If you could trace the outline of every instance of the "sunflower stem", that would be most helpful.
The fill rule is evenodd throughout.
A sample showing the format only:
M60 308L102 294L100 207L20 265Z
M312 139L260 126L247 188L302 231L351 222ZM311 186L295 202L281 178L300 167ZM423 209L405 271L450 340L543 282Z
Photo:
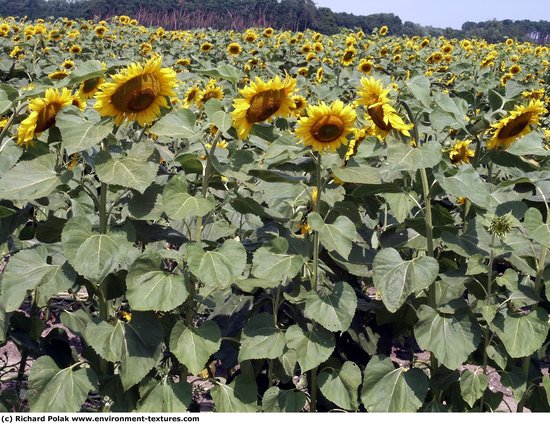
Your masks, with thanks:
M218 143L221 137L221 130L218 130L212 142L211 147L207 154L206 164L204 169L202 183L201 194L203 198L206 198L207 193L213 165L212 164L212 158ZM195 232L195 241L200 241L202 237L203 221L203 216L197 217Z

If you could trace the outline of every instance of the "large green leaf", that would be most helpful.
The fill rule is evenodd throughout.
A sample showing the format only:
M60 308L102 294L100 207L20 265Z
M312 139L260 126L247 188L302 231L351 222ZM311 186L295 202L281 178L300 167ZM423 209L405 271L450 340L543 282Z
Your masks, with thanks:
M466 310L460 310L452 315L448 314L441 314L434 309L426 305L422 305L417 311L418 321L414 328L414 333L419 346L423 349L431 351L439 361L451 370L455 370L466 361L468 357L479 345L481 338L481 329L475 320L470 316Z
M293 255L281 253L275 253L265 247L260 247L254 254L252 266L252 274L258 278L271 282L274 287L278 285L283 281L292 279L298 274L304 263L304 258L300 255Z
M334 350L335 346L335 342L334 335L330 332L319 326L309 325L307 331L296 325L292 325L286 331L285 336L288 348L296 350L297 360L303 373L316 367L328 359Z
M488 379L486 375L485 376L480 368L478 371L473 372L469 370L464 370L461 375L460 382L460 386L461 394L465 402L471 407L473 407L475 402L483 395L488 386Z
M159 166L159 157L154 145L149 142L143 142L134 144L127 154L114 157L108 152L102 151L97 155L95 164L97 175L101 182L112 184L134 189L143 193L154 180L156 176Z
M112 126L99 124L99 115L96 120L90 120L84 117L80 111L75 107L70 107L62 110L56 117L56 125L60 130L63 140L63 145L68 155L86 150L98 144L112 132Z
M550 224L546 222L543 222L542 215L540 211L534 208L529 208L525 214L524 219L524 224L528 231L531 238L540 244L550 248Z
M318 213L314 212L308 215L308 222L311 226L313 230L318 231L320 236L320 241L325 248L330 251L335 251L343 257L347 259L348 256L352 248L352 243L355 237L356 231L355 226L351 220L345 216L339 216L333 224L326 224Z
M196 120L195 114L189 109L178 109L166 114L151 127L150 132L153 134L161 136L168 136L174 138L192 138L197 135L198 132L195 126Z
M78 273L95 282L100 282L111 272L116 271L134 248L127 238L126 233L122 232L109 232L106 234L102 234L92 231L92 223L86 218L81 216L71 218L65 225L62 234L62 240L64 253L69 262Z
M78 412L85 401L89 392L95 389L97 385L97 379L95 373L89 368L84 368L76 369L72 366L64 369L59 369L54 360L48 356L42 356L33 362L29 375L29 391L28 395L30 412Z
M380 172L377 168L369 166L357 166L355 167L345 167L337 168L333 169L334 176L344 182L362 184L381 184Z
M384 304L390 312L396 312L406 299L411 293L420 291L430 286L434 281L437 276L439 267L438 263L433 257L423 257L417 258L407 261L403 260L397 251L392 248L387 248L380 251L376 256L373 262L373 279L375 286L380 292L382 296L382 300Z
M248 321L243 330L241 338L241 345L238 357L239 362L252 359L275 359L282 355L285 347L285 336L283 332L275 326L273 314L263 312L255 315Z
M334 285L334 289L329 291L324 294L312 293L306 297L304 315L313 320L327 329L334 332L345 331L349 328L357 307L357 298L354 289L348 284L344 282L339 282Z
M171 333L170 340L170 350L189 370L193 374L198 374L204 367L211 355L220 349L221 341L221 332L217 324L212 321L207 321L197 328L193 328L187 327L181 322L176 323Z
M385 356L376 355L369 362L364 372L364 379L361 394L361 399L366 409L370 412L415 412L422 406L428 390L429 384L428 378L421 370L414 368L409 370L403 367L395 368L391 360Z
M205 252L197 245L188 245L186 253L190 270L195 275L205 284L212 287L227 288L239 278L243 271L246 265L246 251L240 242L233 240L226 240L220 249Z
M176 383L171 382L166 378L160 381L150 378L140 385L139 391L141 398L138 403L137 411L144 412L163 412L167 413L182 412L186 412L188 407L192 400L192 387L187 381L183 380Z
M457 171L454 175L447 177L441 172L434 173L437 180L444 190L451 195L458 197L465 197L475 204L482 208L488 208L493 201L486 184L481 178L474 168L470 164L466 164L459 167Z
M527 314L517 313L509 311L503 314L498 312L491 326L504 345L511 357L516 358L525 357L530 355L541 347L545 341L549 331L548 318L548 314L544 309L540 307Z
M87 80L94 78L101 77L105 74L106 71L103 64L98 60L90 60L79 64L70 75L70 84L75 84Z
M217 382L214 388L210 391L216 412L230 412L234 413L251 412L256 412L258 407L257 404L257 386L255 380L251 378L240 375L229 385L221 382Z
M85 332L85 340L101 357L110 362L120 362L120 377L125 390L140 382L157 363L162 355L163 329L162 325L153 313L133 312L131 321L126 323L118 320L110 323L104 321L97 324L92 322L87 325Z
M183 176L175 175L165 187L163 194L163 207L169 217L176 220L192 218L192 217L203 216L210 212L215 207L215 202L213 198L205 198L198 196L191 196L187 191L187 184Z
M543 143L543 138L542 133L532 132L516 141L508 148L505 150L509 153L518 156L526 155L527 156L541 156L545 157L550 155L550 151L544 148Z
M424 144L419 148L402 143L398 143L388 144L388 156L387 160L392 171L414 171L423 168L429 168L438 164L441 160L442 156L442 152L440 143L436 141L431 141Z
M14 140L10 139L6 139L0 143L0 177L6 172L14 166L23 153L22 147L18 145Z
M36 199L50 195L58 185L65 183L70 176L67 174L60 177L55 169L57 158L56 154L46 154L30 160L20 162L4 174L0 180L0 199L7 199L15 201L23 201Z
M5 270L2 275L2 304L7 312L12 312L19 308L25 297L28 290L38 290L38 306L45 306L51 296L62 291L68 290L73 284L76 278L76 274L72 267L66 262L62 265L48 264L48 250L43 246L38 246L33 248L20 251L11 257L9 262Z
M152 252L141 256L130 266L126 280L127 291L126 296L133 310L169 311L180 305L188 298L190 283L188 277L184 275L166 272L161 269L162 258L159 253Z
M319 374L318 379L319 387L324 397L338 406L346 410L357 410L359 405L358 400L358 389L362 382L361 371L357 365L350 361L346 361L339 369L330 368L326 368Z
M276 386L271 386L264 394L262 400L262 410L265 412L300 412L304 407L306 403L306 395L301 391L297 389L293 389L283 390Z

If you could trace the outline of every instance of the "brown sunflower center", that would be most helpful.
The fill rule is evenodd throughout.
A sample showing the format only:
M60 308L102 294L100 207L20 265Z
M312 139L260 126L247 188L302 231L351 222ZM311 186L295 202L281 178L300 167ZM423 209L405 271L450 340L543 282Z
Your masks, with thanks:
M321 118L312 126L311 131L312 134L315 138L317 140L324 143L329 143L339 138L343 134L345 126L341 119L337 116L329 115Z
M120 111L128 113L136 113L145 110L152 104L159 93L161 88L160 82L158 81L156 77L150 74L145 74L143 75L137 76L123 84L116 90L111 99L114 106Z
M344 61L348 61L354 58L354 52L350 51L346 51L343 58Z
M384 114L383 110L382 105L377 105L379 106L368 108L367 112L374 123L377 127L384 131L388 131L392 130L391 124L384 121Z
M282 90L274 89L271 89L260 92L253 96L250 102L250 106L246 113L246 118L249 123L256 123L261 122L267 119L277 112L281 106L282 102Z
M55 125L55 121L56 115L61 108L61 104L54 102L45 106L38 114L37 120L36 122L35 133L40 133L50 128Z
M532 115L531 111L526 113L522 114L515 118L511 120L499 130L497 138L504 139L514 137L520 134L526 127L528 125Z
M97 78L92 78L85 81L84 81L82 89L83 89L83 92L87 94L93 92L98 86L100 82L100 77L95 77Z

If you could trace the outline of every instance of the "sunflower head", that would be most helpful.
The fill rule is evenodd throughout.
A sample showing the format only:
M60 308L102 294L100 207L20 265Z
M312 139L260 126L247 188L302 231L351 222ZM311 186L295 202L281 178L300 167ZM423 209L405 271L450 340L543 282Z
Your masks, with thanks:
M501 148L508 149L514 142L527 134L531 132L531 126L539 123L540 116L548 112L542 101L535 99L530 101L528 105L524 106L516 106L514 110L506 117L491 126L492 130L492 135L487 144L487 148L491 150Z
M238 134L239 138L246 139L254 124L270 120L277 116L283 116L288 117L291 113L295 105L291 98L296 86L296 80L287 76L283 81L278 76L266 82L257 77L255 82L251 82L250 85L240 91L242 98L235 99L233 103L234 107L232 114L233 122Z
M41 133L54 126L57 113L63 108L72 104L73 98L70 92L67 88L63 88L61 92L57 89L47 89L43 98L32 99L29 104L30 115L20 123L18 130L18 137L17 144L27 147L33 143L33 139Z
M312 105L307 108L307 117L303 117L299 119L296 129L296 135L301 142L306 146L310 146L314 151L323 152L333 152L343 144L347 146L348 142L347 137L354 129L356 114L352 107L344 105L342 101L336 100L330 106L323 102L317 105Z
M449 158L453 164L462 164L469 163L471 158L475 156L475 151L469 148L469 146L472 142L472 140L468 139L466 140L460 140L456 141L449 152Z
M121 72L113 76L113 82L105 83L100 86L100 91L95 96L97 101L94 107L101 115L114 117L116 125L120 125L125 121L137 121L140 127L150 123L160 115L160 107L168 107L167 98L175 96L174 87L176 83L176 72L170 68L161 68L162 60L159 56L149 60L144 66L134 63Z
M364 105L368 108L375 107L381 104L386 100L389 93L391 89L385 89L381 80L377 80L373 77L364 77L360 80L361 85L358 89L358 94L359 98L357 101L359 104Z

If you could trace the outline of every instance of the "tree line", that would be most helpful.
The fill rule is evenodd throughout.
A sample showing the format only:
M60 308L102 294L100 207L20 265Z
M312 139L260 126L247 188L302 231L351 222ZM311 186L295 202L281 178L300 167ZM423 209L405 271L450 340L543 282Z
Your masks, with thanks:
M162 26L167 29L188 29L197 27L240 30L250 27L269 27L298 31L302 31L308 28L326 34L334 34L342 28L361 29L367 33L386 24L390 29L390 33L398 35L443 36L450 38L483 38L493 43L510 38L544 44L550 41L550 21L512 20L477 22L465 22L460 30L419 25L408 21L402 22L399 16L391 13L379 13L367 15L357 15L341 12L337 13L326 7L317 7L313 0L120 0L115 1L109 0L0 0L0 16L26 16L31 19L53 17L62 17L92 19L104 19L117 15L128 15L139 20L142 25L151 26Z

